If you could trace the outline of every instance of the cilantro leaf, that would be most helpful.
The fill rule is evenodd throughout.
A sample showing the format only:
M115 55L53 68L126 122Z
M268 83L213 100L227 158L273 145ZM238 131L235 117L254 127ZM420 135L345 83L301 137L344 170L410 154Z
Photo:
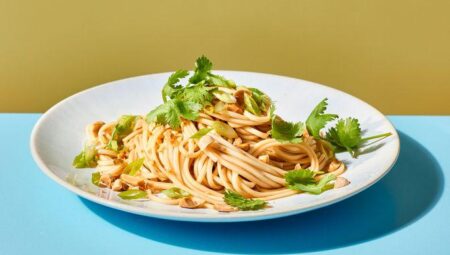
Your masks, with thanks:
M301 122L294 123L285 121L278 116L274 115L272 119L272 125L271 136L278 141L284 143L299 143L303 140L302 139L301 137L304 129L304 124Z
M189 80L190 83L195 84L202 81L202 80L206 80L207 77L212 68L212 63L207 57L203 56L202 56L197 59L195 64L196 66L195 71L194 69L194 74Z
M193 120L197 119L200 109L201 111L202 106L198 103L176 99L173 99L159 106L147 114L146 119L147 122L155 122L164 125L169 124L172 128L176 128L180 127L181 123L180 117L184 117L184 118L189 120Z
M193 86L187 87L177 96L177 98L184 101L188 101L200 104L203 106L204 105L211 102L213 99L213 95L211 92L212 88L211 87L207 87L202 83L200 83Z
M369 137L363 138L361 136L361 130L360 125L358 119L354 118L348 118L346 119L341 119L336 123L335 127L330 128L326 135L326 139L334 146L336 147L338 151L347 151L354 157L356 157L358 149L360 148L362 144L369 140L378 138L382 139L391 135L391 133L386 133Z
M284 177L285 177L286 183L290 185L293 185L297 183L307 184L311 184L315 183L314 175L315 175L314 171L312 171L308 169L298 169L296 170L292 170L286 173Z
M183 86L181 85L177 85L178 82L179 84L180 79L184 78L190 73L186 70L178 70L172 74L168 79L167 83L164 86L162 90L162 97L164 102L165 102L167 101L167 97L172 98L174 98L177 93L181 90Z
M210 132L211 130L212 132L213 128L203 128L199 130L189 138L195 139L199 139Z
M181 123L179 116L179 114L176 109L172 100L171 101L167 101L166 103L160 105L153 110L148 113L146 117L146 121L149 123L154 122L164 125L169 124L172 128L176 128L180 127Z
M147 192L141 190L129 189L131 190L124 191L119 193L118 196L123 199L126 200L138 199L142 198L146 198L147 196Z
M267 203L266 201L259 199L248 199L235 192L230 190L226 190L225 192L224 199L225 203L231 206L239 208L241 210L247 211L248 210L258 210L263 208L266 207Z
M208 82L212 85L220 86L221 87L236 88L236 84L232 81L225 78L219 75L208 73L208 77L207 78Z
M308 169L301 169L297 170L292 170L285 174L285 178L288 188L299 191L307 192L313 194L319 194L328 189L327 184L331 181L335 180L337 176L330 174L325 175L318 183L314 178L315 172Z
M298 190L299 190L313 194L319 194L333 187L326 184L336 179L336 176L332 174L327 174L316 184L303 185L301 184L296 184L291 187L291 189Z
M324 128L327 123L337 118L339 116L335 114L326 114L324 113L327 107L327 98L325 98L315 107L309 116L306 121L306 126L308 130L309 133L316 138L320 138L319 131Z
M176 99L172 100L177 112L186 119L191 120L195 120L198 118L199 112L202 108L202 105L198 103L190 101L184 101Z
M142 158L135 160L128 164L123 171L123 173L134 176L139 172L142 167L144 162L145 158Z
M72 163L75 168L92 168L97 166L97 158L96 156L97 152L94 145L85 145L84 149L74 158L73 163Z
M168 197L172 199L177 199L192 196L188 192L177 187L172 187L172 188L165 190L162 193L166 195Z
M353 148L359 145L361 141L361 131L359 123L357 119L351 118L341 119L337 122L335 127L330 128L326 136L327 140L332 144L340 148L343 148L353 154Z

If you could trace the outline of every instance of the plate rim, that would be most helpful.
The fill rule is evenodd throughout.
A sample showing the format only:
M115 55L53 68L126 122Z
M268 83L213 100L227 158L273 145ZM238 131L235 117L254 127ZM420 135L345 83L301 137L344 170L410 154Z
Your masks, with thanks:
M87 93L100 87L109 86L113 86L117 83L121 83L127 80L135 79L154 76L168 75L174 72L155 73L129 77L97 85L78 92L58 102L41 115L32 130L29 144L32 157L42 172L58 184L79 196L92 202L115 209L139 215L169 220L196 222L239 222L264 220L278 218L302 213L321 208L341 201L362 192L376 183L386 175L392 168L398 159L400 151L400 141L398 133L391 121L380 111L368 103L357 97L338 89L314 82L292 77L268 73L230 70L214 70L215 72L224 73L234 73L249 74L271 76L274 78L279 78L296 80L311 85L323 87L337 93L344 94L359 102L367 106L377 113L382 116L393 132L394 142L396 144L395 151L396 154L390 164L382 174L377 176L365 185L337 198L332 198L325 200L320 200L305 207L289 207L284 209L271 212L262 210L246 215L236 213L204 214L190 214L182 212L160 212L150 209L117 202L100 197L79 188L69 183L56 175L44 162L38 152L37 145L38 134L42 125L53 112L73 98Z

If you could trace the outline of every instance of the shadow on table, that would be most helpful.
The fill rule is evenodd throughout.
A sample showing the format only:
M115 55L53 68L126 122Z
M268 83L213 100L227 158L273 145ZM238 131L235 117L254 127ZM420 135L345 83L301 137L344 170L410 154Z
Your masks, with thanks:
M177 246L194 249L218 252L257 254L271 254L308 252L325 250L357 244L389 234L402 228L422 217L433 207L440 198L443 188L443 176L442 171L436 160L423 146L407 135L400 133L402 149L397 162L392 171L375 185L355 196L333 205L309 212L283 218L263 221L236 223L196 223L169 221L135 215L112 209L81 199L84 204L96 214L105 220L125 230L148 239Z

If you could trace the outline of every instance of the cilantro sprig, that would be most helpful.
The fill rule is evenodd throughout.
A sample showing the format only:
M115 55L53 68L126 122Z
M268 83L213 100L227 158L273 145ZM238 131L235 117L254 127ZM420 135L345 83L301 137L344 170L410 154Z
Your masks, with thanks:
M367 141L375 139L383 139L391 135L390 132L372 136L363 138L362 133L358 119L354 118L338 119L338 120L335 126L330 128L324 137L320 136L320 131L330 122L338 118L338 115L325 113L327 106L327 98L325 98L313 109L306 122L306 126L308 131L314 138L324 140L330 144L331 144L335 152L348 151L352 156L356 158L360 149L364 146Z
M189 83L184 86L180 84L180 80L187 77L190 73L186 70L179 70L172 74L168 79L162 90L162 96L164 103L160 105L148 113L146 117L146 122L154 122L165 125L167 124L173 128L179 128L181 124L182 118L189 120L196 120L200 112L206 105L210 105L214 97L213 92L218 88L216 86L235 87L235 83L220 76L211 73L212 68L212 64L210 60L204 56L196 60L196 67L192 76L188 79Z
M348 151L353 157L357 157L357 154L359 150L367 141L375 139L383 139L393 134L391 133L385 133L368 137L362 138L362 133L358 119L354 118L347 118L345 119L340 119L334 127L330 128L326 135L326 139L334 146L335 146L337 151Z
M313 194L319 194L331 187L328 183L336 179L336 176L332 174L328 174L323 177L320 181L316 181L314 177L316 173L314 171L307 169L300 169L296 170L292 170L285 174L285 178L287 187L293 190L301 191Z
M244 211L253 210L259 210L264 208L267 206L267 202L263 200L259 199L248 199L235 192L230 190L226 190L224 196L224 200L226 204Z
M212 63L207 57L203 56L202 56L197 59L195 64L196 68L195 69L194 74L189 80L190 83L195 84L199 82L207 79L208 75L212 69L213 64Z
M209 59L204 56L201 56L196 60L194 74L189 80L190 83L195 84L204 81L207 83L214 85L225 87L235 88L236 86L234 82L226 79L223 77L219 75L212 74L211 72L213 64L212 63Z

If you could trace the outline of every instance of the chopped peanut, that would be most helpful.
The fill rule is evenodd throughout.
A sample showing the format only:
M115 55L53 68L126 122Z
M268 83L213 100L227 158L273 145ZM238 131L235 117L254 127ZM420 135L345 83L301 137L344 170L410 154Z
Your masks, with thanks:
M337 189L348 185L349 183L350 185L350 180L349 182L346 178L342 177L337 177L337 178L334 184L334 188Z

